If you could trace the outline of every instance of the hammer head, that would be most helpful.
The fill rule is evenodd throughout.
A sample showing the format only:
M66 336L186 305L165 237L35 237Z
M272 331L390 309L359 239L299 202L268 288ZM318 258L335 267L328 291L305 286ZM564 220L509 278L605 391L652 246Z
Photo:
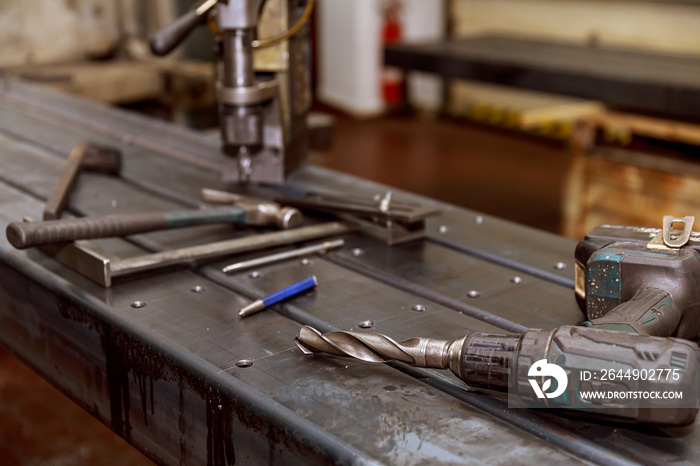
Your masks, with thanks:
M81 165L81 169L88 171L116 175L120 173L122 162L122 156L120 151L114 147L95 144L96 143L87 143L85 149L85 155Z
M281 229L287 229L300 227L303 222L303 216L298 209L289 207L283 207L273 202L264 202L254 203L237 203L236 205L243 208L247 211L247 224L255 226L268 226L275 225Z
M121 167L121 154L119 150L111 147L99 145L92 143L81 142L73 148L59 177L45 205L43 219L48 220L60 218L67 204L70 193L79 174L84 170L115 175L119 174Z
M227 204L231 204L243 208L247 213L247 217L246 224L256 226L268 226L275 225L281 229L288 229L300 227L303 223L303 215L297 208L289 207L283 207L276 202L252 198L233 193L206 188L203 188L201 192L203 199L208 202Z
M277 211L274 215L275 223L279 229L288 229L301 227L303 223L303 215L298 209L290 207L281 207L277 206Z

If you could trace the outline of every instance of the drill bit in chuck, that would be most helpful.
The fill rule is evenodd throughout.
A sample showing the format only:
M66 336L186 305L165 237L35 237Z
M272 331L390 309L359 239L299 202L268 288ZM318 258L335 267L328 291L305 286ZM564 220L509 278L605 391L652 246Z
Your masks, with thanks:
M369 362L386 362L394 360L413 366L420 367L446 369L450 367L450 356L458 358L463 343L461 339L454 342L424 338L413 338L398 342L384 335L376 333L364 333L344 331L337 331L321 334L318 330L304 325L295 341L299 348L306 354L310 354L322 352L338 356L350 357Z
M378 362L399 361L415 367L442 369L448 369L470 385L476 387L504 389L508 387L508 376L514 363L513 358L521 338L519 335L504 335L473 332L454 341L438 340L429 338L417 337L398 342L383 334L342 331L336 331L323 334L308 326L304 326L295 341L304 354L326 353L338 356L350 357L369 362Z
M557 329L530 329L522 335L509 335L472 332L453 342L426 338L412 338L398 342L382 334L336 331L323 334L310 327L304 326L295 341L305 354L326 353L373 362L399 361L412 366L450 370L471 387L510 392L519 406L552 407L591 413L597 418L608 416L612 419L671 425L686 425L693 422L698 412L698 394L700 390L700 361L696 356L700 349L693 343L675 338L661 338L624 332L582 327L564 326ZM579 398L583 390L592 390L590 381L580 375L626 367L639 371L658 371L683 361L683 367L674 379L616 380L618 390L636 392L674 390L684 392L683 399L691 402L679 405L678 400L614 400L595 405ZM550 372L539 375L535 372L553 364L564 376ZM644 355L653 353L656 357L651 359ZM534 390L535 385L541 387L540 393ZM555 397L552 390L561 391Z

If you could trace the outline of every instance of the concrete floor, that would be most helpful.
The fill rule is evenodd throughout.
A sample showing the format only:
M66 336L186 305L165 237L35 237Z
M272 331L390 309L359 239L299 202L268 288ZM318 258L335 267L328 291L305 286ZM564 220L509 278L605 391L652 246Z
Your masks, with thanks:
M7 351L0 348L0 466L27 465L65 466L98 464L111 466L142 465L152 464L148 459L40 377Z
M424 120L401 116L359 121L338 115L335 143L331 150L312 156L315 163L515 221L551 231L558 232L560 220L560 194L567 165L567 156L561 145L526 136L450 120ZM6 351L0 349L0 465L80 465L85 464L120 465L151 464L148 460L67 398L35 374Z

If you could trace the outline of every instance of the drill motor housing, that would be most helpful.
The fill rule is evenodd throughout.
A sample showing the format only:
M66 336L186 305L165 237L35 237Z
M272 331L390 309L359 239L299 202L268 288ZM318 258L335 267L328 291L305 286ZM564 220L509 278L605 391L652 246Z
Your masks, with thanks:
M576 299L588 319L583 325L665 337L671 336L689 339L695 339L700 333L700 238L694 233L686 245L678 248L654 247L650 243L659 233L659 229L603 225L594 229L578 244L575 252L576 266Z

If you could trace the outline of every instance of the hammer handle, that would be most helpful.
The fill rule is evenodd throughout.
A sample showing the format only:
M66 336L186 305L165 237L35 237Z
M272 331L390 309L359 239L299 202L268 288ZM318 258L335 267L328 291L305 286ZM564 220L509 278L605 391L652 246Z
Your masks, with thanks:
M245 223L247 215L244 210L236 207L226 207L228 208L181 211L165 213L143 213L121 214L69 219L52 220L39 222L14 222L9 224L6 231L7 240L17 249L22 249L34 246L66 242L78 240L131 235L164 229L214 223Z
M70 193L80 172L81 166L87 154L87 144L83 142L73 148L70 154L56 184L47 200L43 213L43 220L52 220L60 218L65 208Z

